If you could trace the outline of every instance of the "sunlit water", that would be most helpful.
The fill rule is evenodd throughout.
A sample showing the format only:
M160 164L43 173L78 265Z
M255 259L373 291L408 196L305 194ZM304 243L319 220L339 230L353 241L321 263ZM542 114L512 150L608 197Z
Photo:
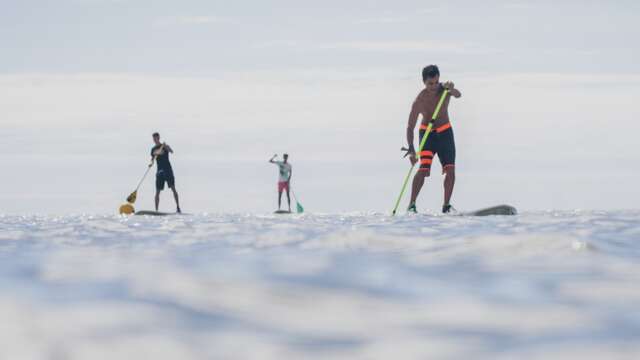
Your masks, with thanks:
M376 213L288 215L210 214L164 217L77 216L0 216L0 359L420 359L502 359L525 358L640 359L640 211L596 212L576 211L525 213L517 216L480 218L424 215L392 217Z

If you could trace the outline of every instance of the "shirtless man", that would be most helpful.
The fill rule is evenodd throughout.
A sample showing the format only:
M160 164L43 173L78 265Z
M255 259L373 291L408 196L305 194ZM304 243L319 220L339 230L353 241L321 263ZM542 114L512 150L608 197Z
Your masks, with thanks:
M424 135L437 105L444 90L448 89L449 93L434 121L432 129L420 154L420 166L413 180L411 198L408 211L417 212L415 203L426 177L430 176L430 170L433 159L437 154L442 166L444 177L444 200L442 212L447 213L453 209L450 203L455 181L455 145L453 132L449 118L448 111L450 96L460 99L461 93L454 86L454 82L447 82L443 84L439 82L440 73L437 65L429 65L423 69L422 76L425 87L418 95L412 106L406 132L411 164L417 163L415 149L413 145L415 127L420 113L423 119L419 130L419 144Z

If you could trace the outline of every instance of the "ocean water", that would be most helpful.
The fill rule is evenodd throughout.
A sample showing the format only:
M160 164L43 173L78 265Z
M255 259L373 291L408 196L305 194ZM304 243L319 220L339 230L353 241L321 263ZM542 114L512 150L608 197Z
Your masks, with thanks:
M111 215L0 216L0 359L299 359L640 359L640 211L624 211L567 211L525 212L517 216L473 217L422 215L389 216L376 213L317 214L278 216L270 214L199 214L165 217L123 217Z

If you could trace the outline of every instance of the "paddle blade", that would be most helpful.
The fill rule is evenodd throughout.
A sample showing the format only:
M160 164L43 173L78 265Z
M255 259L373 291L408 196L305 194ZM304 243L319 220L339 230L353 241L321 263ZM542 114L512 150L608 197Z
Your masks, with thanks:
M297 208L297 213L302 213L304 212L304 208L302 206L299 202L296 202Z
M133 192L127 197L126 201L133 204L135 202L137 198L137 190Z

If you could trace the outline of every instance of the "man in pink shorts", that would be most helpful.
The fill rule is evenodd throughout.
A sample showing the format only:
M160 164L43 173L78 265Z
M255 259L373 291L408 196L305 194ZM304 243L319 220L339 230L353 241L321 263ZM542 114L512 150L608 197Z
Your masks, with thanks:
M290 189L290 182L292 175L292 167L290 163L288 163L288 154L283 154L284 161L277 161L273 160L277 157L276 153L268 162L278 165L279 169L278 194L278 211L281 207L281 199L283 191L287 190L286 191L289 212L291 212Z

